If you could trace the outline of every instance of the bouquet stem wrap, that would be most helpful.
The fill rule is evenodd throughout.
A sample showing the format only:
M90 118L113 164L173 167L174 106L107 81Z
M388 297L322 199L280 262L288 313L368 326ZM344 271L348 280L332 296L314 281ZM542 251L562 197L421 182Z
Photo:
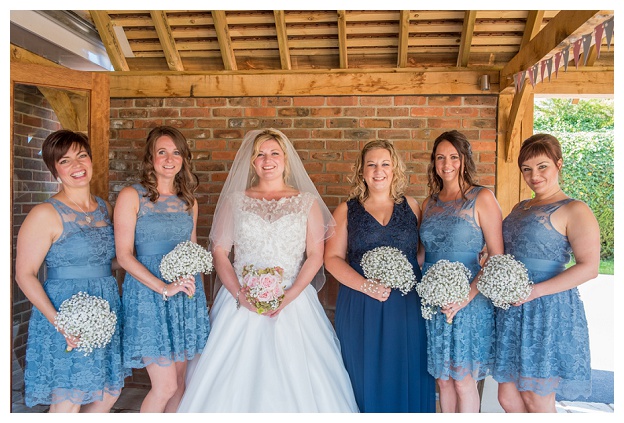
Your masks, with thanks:
M246 297L249 302L256 307L257 313L261 314L267 311L277 309L280 305L285 295L283 283L283 270L280 266L257 269L252 265L245 265L242 272L243 280L243 286L247 288L246 293Z

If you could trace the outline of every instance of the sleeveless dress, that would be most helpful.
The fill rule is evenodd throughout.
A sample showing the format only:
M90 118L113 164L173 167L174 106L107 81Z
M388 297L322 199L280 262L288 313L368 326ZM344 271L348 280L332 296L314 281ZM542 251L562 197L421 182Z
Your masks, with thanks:
M494 362L494 348L495 314L493 304L480 292L468 305L457 312L451 325L446 322L446 316L439 311L431 319L426 321L427 335L428 372L437 379L447 379L462 380L468 375L478 381L489 375ZM445 202L439 200L438 195L432 195L425 208L420 228L420 235L425 251L425 259L423 265L423 274L438 261L444 259L454 262L461 262L471 271L472 277L471 282L480 270L478 256L485 243L484 236L475 219L475 205L477 197L483 187L474 187L466 193L467 201L462 199Z
M212 329L205 349L200 358L190 365L187 375L187 387L177 412L358 412L348 375L342 362L338 340L313 286L308 285L295 300L286 306L277 317L272 318L252 312L243 307L237 310L234 298L224 286L220 288L211 311ZM233 269L241 282L243 266L252 264L257 268L280 266L284 269L283 281L287 288L291 286L299 272L305 256L308 213L316 200L313 195L306 193L274 200L253 199L239 192L229 197L235 214Z
M161 295L144 285L127 272L122 286L122 300L124 313L123 350L123 363L126 368L142 368L153 363L163 366L191 359L203 349L210 329L206 299L200 274L195 276L196 290L193 298L189 298L183 293L177 293L164 302ZM137 191L140 203L135 232L136 259L158 278L161 278L159 266L163 256L170 252L178 243L190 240L193 226L193 217L185 208L185 203L175 195L167 196L160 196L156 203L152 203L145 195L147 191L140 183L131 186Z
M121 304L117 281L112 275L111 262L115 255L113 229L105 202L100 198L96 197L99 208L86 214L93 220L87 223L85 214L74 210L63 203L53 198L47 200L59 214L63 222L63 233L51 246L45 258L47 277L43 287L55 308L59 309L63 301L81 291L93 296L101 297L109 302L111 310L117 314L117 328L109 344L103 348L97 348L87 356L76 350L65 352L67 345L65 339L37 308L33 307L29 324L24 377L25 381L25 404L30 407L39 404L54 404L67 401L80 405L102 400L105 393L115 396L119 395L128 373L122 369L120 332L121 322Z
M420 308L420 300L414 289L403 297L398 289L393 290L386 302L381 302L363 293L340 284L335 317L336 330L342 346L342 355L351 379L359 408L363 412L405 412L416 413L435 412L435 381L427 373L425 327ZM417 218L405 199L401 204L395 204L391 218L386 226L381 225L356 199L348 201L347 227L348 231L347 259L350 266L362 275L361 258L368 251L379 246L388 246L400 249L408 258L419 282L421 275L416 256L418 243Z
M588 327L583 304L577 287L565 291L541 297L516 307L512 306L508 310L496 309L496 361L493 376L498 383L513 382L519 391L533 391L542 396L555 392L571 400L580 396L588 397L591 393L591 372ZM551 215L560 207L574 200L567 199L549 204L533 206L528 210L522 209L527 199L516 206L503 222L503 232L506 254L512 254L527 267L530 281L539 283L549 279L564 271L572 250L567 237L557 231L551 224Z

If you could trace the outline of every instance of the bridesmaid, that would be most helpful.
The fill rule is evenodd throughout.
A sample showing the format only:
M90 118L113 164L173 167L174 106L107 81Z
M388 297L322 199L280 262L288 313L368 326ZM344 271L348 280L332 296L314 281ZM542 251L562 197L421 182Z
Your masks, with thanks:
M419 281L421 276L417 261L419 206L414 198L403 195L407 182L405 166L390 142L379 140L367 142L355 163L351 191L348 200L337 207L333 215L337 223L336 234L327 240L325 252L325 264L327 269L340 283L335 316L336 331L341 344L343 358L352 383L360 412L408 412L412 413L435 412L435 386L433 378L427 374L425 327L420 308L420 299L414 290L404 296L397 290L393 290L364 277L360 262L364 253L378 246L397 247L407 256Z
M499 384L498 401L507 412L556 412L555 397L557 393L570 399L591 394L591 373L588 329L584 308L577 286L598 276L600 253L599 226L590 208L583 202L569 198L560 188L559 176L563 163L561 148L558 140L549 134L536 134L524 141L519 152L518 163L523 179L535 194L534 198L521 201L502 222L506 253L512 254L528 268L530 278L535 284L529 297L506 310L498 309L496 317L496 361L493 377ZM573 253L576 264L565 269Z
M428 169L430 196L423 202L423 215L420 226L421 248L418 259L423 260L423 274L436 262L443 259L461 262L472 272L472 279L468 301L450 304L426 322L427 336L428 371L438 381L441 412L479 412L480 402L476 381L483 379L490 373L494 358L494 312L492 302L478 292L476 285L480 272L479 256L485 245L488 256L503 254L502 215L499 204L491 191L475 183L476 169L469 142L462 133L454 130L442 134L435 140Z
M198 185L197 177L191 171L191 154L184 136L174 127L162 126L151 129L146 142L140 183L125 188L120 192L115 209L115 239L119 263L126 271L122 296L124 319L123 354L124 366L130 368L146 368L151 382L151 388L141 406L140 412L175 412L184 391L187 362L202 351L208 337L209 323L203 284L200 276L184 279L179 283L169 284L161 279L159 265L162 257L173 249L178 243L190 240L197 243L196 230L198 206L193 193Z
M87 356L78 351L66 352L67 347L76 348L76 340L57 330L54 325L58 310L63 301L81 291L108 301L112 311L120 316L121 304L117 282L112 275L112 262L116 267L113 228L110 216L112 209L108 203L90 192L90 183L93 173L91 151L87 137L83 134L66 130L59 130L49 135L43 143L42 154L46 166L61 185L59 193L32 209L21 226L17 240L16 281L33 306L28 332L25 374L25 403L29 407L39 404L50 404L49 412L108 412L117 400L127 375L122 368L121 355L120 318L111 341L106 347L96 349ZM47 279L42 287L37 276L44 259L47 267Z

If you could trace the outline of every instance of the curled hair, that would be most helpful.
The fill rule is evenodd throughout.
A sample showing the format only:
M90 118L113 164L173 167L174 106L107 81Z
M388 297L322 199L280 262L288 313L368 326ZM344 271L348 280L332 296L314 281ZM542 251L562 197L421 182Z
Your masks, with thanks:
M368 198L370 194L368 187L363 177L364 160L367 153L372 150L377 149L385 149L390 153L392 165L393 177L390 189L390 194L396 204L402 203L407 185L406 167L403 161L397 153L393 145L389 142L385 140L373 140L366 143L361 152L356 159L353 169L352 175L349 179L352 185L350 193L347 200L357 198L360 203L364 203Z
M556 164L562 157L562 152L560 143L557 138L549 134L535 134L524 141L521 146L518 158L518 166L521 167L524 162L537 156L544 155L551 159Z
M460 160L460 172L458 178L458 182L462 198L466 200L465 192L472 186L478 186L475 181L476 177L476 166L472 156L472 152L470 144L465 135L456 130L452 130L443 133L437 137L434 143L427 171L428 177L428 181L429 195L437 194L443 189L443 179L437 174L435 166L436 151L440 143L444 141L451 143L458 153Z
M90 159L92 159L92 154L87 135L81 133L63 129L51 133L44 141L42 147L42 157L47 167L52 174L54 178L58 177L56 165L61 158L69 151L72 146L76 145L80 148L84 148L86 151Z
M278 143L284 154L284 167L285 165L283 176L284 181L289 185L288 182L290 174L290 169L286 144L288 141L284 138L280 132L270 129L266 129L258 134L253 141L252 152L250 160L250 170L249 174L251 178L249 186L254 186L258 180L258 176L253 165L253 163L257 157L262 144L266 141L270 140L274 140Z
M154 167L154 156L157 140L166 135L171 138L180 154L183 160L181 170L175 175L174 182L174 189L176 194L186 205L189 212L195 203L195 198L194 193L198 187L199 181L198 177L192 172L191 163L191 152L185 137L178 129L168 126L160 126L152 129L148 135L145 146L142 164L142 170L140 183L147 189L146 197L149 197L151 202L157 202L159 195L157 188L157 179Z

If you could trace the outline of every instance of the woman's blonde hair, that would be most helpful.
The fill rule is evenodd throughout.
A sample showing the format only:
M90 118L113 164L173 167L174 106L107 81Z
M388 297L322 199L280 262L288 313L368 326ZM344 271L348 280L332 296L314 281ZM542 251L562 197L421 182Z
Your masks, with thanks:
M385 140L372 140L365 144L353 167L353 172L349 180L352 184L351 191L347 200L356 199L363 204L370 195L368 187L363 177L364 162L366 154L370 151L376 149L385 149L390 153L393 173L393 178L391 183L390 194L395 203L399 204L403 201L407 183L406 167L403 161L397 153L393 145L389 142Z
M177 195L186 205L189 213L195 203L195 198L194 193L198 187L199 179L192 171L191 164L191 152L185 137L178 129L168 126L160 126L152 129L148 135L144 151L142 166L141 183L147 190L146 196L150 199L151 202L156 202L159 197L157 186L157 180L153 165L155 149L157 140L164 136L170 137L178 150L183 160L181 169L176 175L174 179L174 189Z
M256 159L262 145L265 141L274 140L279 144L284 154L284 171L283 178L286 184L290 175L290 169L287 150L286 141L281 135L281 134L271 129L266 129L257 135L253 141L252 152L250 160L250 169L251 181L249 186L254 186L258 180L258 176L253 165L253 163Z

